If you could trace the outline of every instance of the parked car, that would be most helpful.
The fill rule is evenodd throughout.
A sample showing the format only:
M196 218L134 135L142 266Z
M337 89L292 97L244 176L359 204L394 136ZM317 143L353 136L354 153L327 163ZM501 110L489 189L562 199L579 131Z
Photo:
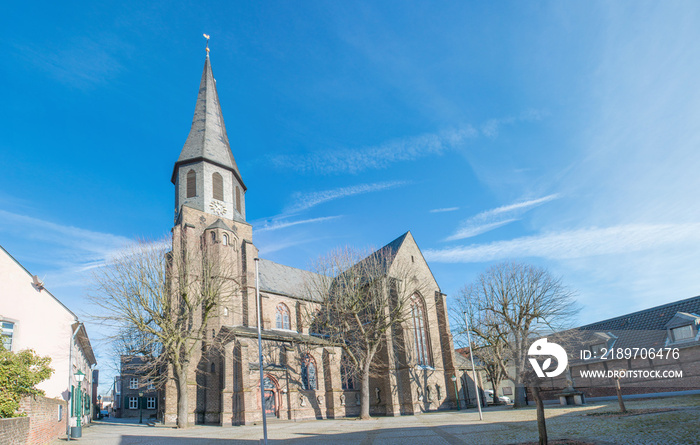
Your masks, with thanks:
M496 403L494 398L494 394L493 390L484 390L484 394L485 394L489 403ZM509 397L505 396L498 396L498 402L507 404L511 404L513 402L512 401Z
M107 418L109 417L109 413L108 410L101 410L100 413L100 417L103 418Z

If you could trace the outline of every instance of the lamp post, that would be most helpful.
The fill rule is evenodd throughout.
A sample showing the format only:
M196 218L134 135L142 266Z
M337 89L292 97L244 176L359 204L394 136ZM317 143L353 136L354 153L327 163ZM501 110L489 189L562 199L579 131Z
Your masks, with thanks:
M140 392L138 393L139 397L138 401L139 407L139 423L142 424L142 420L143 418L142 413L143 397L144 393L142 392Z
M457 390L457 386L456 384L457 378L454 374L451 378L452 381L454 385L455 393L457 404L458 410L461 410L461 407L459 399L459 394Z
M77 420L76 433L74 437L80 438L82 435L81 416L82 418L82 393L81 384L85 377L85 374L79 369L74 375L76 380L78 383Z

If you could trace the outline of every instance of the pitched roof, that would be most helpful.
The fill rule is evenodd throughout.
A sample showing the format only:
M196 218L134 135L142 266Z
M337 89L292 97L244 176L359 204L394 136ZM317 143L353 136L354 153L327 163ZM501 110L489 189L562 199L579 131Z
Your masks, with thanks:
M209 58L207 54L201 80L192 123L189 134L174 168L172 182L175 182L176 172L179 165L205 160L233 172L245 190L246 189L231 150L226 130Z
M555 337L567 338L571 335L570 344L586 349L595 344L605 344L607 348L656 348L665 347L668 336L667 330L670 321L680 313L691 315L685 317L690 322L700 314L700 296L691 298L647 309L578 327L571 330L556 334ZM691 346L696 343L688 343L680 346ZM573 363L581 362L575 359Z
M215 229L217 228L226 230L230 231L234 231L229 227L219 218L213 223L206 228L206 230L211 229Z
M324 282L318 279L320 275L313 272L303 270L288 266L283 265L264 259L259 259L259 270L260 290L293 297L305 299L309 299L308 285L312 283Z

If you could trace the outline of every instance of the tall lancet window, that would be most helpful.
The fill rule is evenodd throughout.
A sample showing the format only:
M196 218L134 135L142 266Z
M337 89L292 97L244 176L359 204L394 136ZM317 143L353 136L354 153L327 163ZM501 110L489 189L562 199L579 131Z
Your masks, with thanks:
M196 174L194 170L190 170L187 174L186 179L187 192L186 194L187 198L191 198L196 196Z
M285 304L281 303L276 307L276 329L284 329L289 330L291 329L290 320L290 315L288 307Z
M223 179L221 175L217 172L212 174L213 194L213 199L224 201L223 183Z
M421 297L417 294L412 297L411 308L411 316L413 324L413 332L415 347L415 356L417 365L428 366L432 366L427 327L425 315L425 306Z
M236 191L236 208L239 213L241 212L241 202L240 189L239 187L235 187Z

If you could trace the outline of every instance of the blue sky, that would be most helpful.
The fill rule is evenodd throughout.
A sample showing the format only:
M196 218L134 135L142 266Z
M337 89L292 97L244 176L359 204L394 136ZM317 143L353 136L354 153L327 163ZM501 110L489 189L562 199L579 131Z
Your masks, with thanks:
M509 258L546 266L577 292L583 310L578 321L585 323L700 294L700 208L697 203L700 180L700 4L696 2L164 2L98 2L15 2L4 5L0 25L2 106L0 112L0 243L32 272L41 276L54 294L77 312L84 310L84 287L91 271L129 240L162 237L172 228L174 197L170 174L189 131L205 54L202 33L211 34L211 61L233 152L247 187L247 215L262 257L304 269L321 254L341 245L380 247L411 229L448 300L489 265Z

